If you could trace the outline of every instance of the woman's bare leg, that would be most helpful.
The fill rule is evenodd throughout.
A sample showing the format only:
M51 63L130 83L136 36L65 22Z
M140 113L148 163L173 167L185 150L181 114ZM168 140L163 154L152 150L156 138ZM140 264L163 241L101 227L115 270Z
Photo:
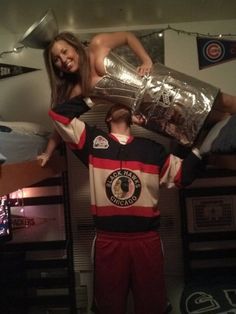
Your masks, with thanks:
M220 92L214 104L212 109L207 118L199 134L195 144L198 148L199 147L201 146L208 133L214 125L215 125L214 129L216 133L218 134L221 128L225 125L223 121L222 120L226 121L232 114L236 114L236 96L234 96L224 93Z
M216 111L226 112L230 114L236 114L236 96L234 96L221 92L220 92L213 107L213 109L218 110Z
M214 105L214 109L212 109L207 118L199 134L195 143L196 146L199 147L201 145L208 133L214 125L223 120L227 119L230 115L229 113L222 111L215 110L216 107Z

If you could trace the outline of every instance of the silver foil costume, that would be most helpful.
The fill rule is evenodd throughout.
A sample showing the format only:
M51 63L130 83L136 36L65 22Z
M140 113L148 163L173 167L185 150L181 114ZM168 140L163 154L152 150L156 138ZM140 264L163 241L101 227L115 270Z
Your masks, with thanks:
M186 146L191 146L194 142L205 120L213 105L219 91L218 89L211 85L166 67L161 64L155 64L152 71L149 76L141 77L136 73L136 68L122 59L114 53L110 53L104 60L104 64L106 73L93 89L92 95L96 98L105 99L114 103L120 103L129 105L135 113L141 114L145 120L145 127L150 130L175 138L180 143Z

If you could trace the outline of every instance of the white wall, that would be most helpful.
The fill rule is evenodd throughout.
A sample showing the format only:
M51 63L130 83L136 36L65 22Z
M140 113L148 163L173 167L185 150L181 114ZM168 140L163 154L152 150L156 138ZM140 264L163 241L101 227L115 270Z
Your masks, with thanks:
M20 53L5 54L0 60L1 63L36 68L40 70L0 80L0 115L6 120L13 121L28 121L41 123L48 127L51 126L47 113L50 101L50 93L49 86L42 56L42 51L28 48L24 48ZM14 47L21 46L17 43L19 36L14 35L2 28L0 28L1 47L0 52L12 50Z

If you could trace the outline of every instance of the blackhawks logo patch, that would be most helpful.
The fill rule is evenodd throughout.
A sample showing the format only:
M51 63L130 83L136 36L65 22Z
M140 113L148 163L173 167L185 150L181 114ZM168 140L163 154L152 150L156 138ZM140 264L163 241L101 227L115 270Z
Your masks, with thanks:
M108 140L104 137L100 135L96 137L93 141L93 148L98 149L107 149L109 146Z
M133 172L127 169L122 169L114 171L110 174L106 181L106 194L109 200L115 205L121 207L126 207L131 206L136 203L139 198L141 191L141 182L137 175Z

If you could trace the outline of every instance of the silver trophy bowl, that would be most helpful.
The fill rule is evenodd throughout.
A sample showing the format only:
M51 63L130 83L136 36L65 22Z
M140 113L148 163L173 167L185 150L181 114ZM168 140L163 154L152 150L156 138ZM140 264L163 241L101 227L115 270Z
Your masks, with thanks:
M23 44L26 47L34 48L39 49L45 49L47 46L58 33L58 27L55 15L51 9L49 9L46 13L41 20L36 22L31 26L27 30L19 42Z

